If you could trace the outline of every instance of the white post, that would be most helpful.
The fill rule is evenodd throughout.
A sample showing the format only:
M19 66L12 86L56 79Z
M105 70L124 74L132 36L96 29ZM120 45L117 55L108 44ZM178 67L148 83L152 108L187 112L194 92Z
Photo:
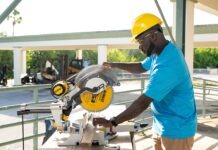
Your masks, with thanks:
M176 2L175 1L171 2L173 3L173 19L172 32L173 37L176 38ZM176 39L175 40L176 42Z
M76 59L82 59L83 58L82 53L82 49L80 49L76 51Z
M98 64L100 65L104 64L102 63L107 61L107 46L105 45L98 45L97 49L98 47Z
M194 50L194 2L189 0L186 3L186 22L185 33L186 31L185 38L185 57L190 73L192 79L193 74ZM173 12L174 16L173 17L173 21L172 32L174 37L177 37L175 36L176 32L176 4L177 3L173 2Z
M26 74L27 69L25 68L27 68L26 65L26 50L22 50L21 56L22 58L22 63L21 61L22 65L21 72L22 74Z
M13 62L14 66L13 64L14 78L14 85L21 85L21 80L20 75L21 77L22 63L22 53L21 48L14 48L13 53Z
M190 72L191 78L193 77L194 55L194 2L192 1L187 1L186 4L186 29L185 29L186 31L185 44L186 42L185 47L185 58Z

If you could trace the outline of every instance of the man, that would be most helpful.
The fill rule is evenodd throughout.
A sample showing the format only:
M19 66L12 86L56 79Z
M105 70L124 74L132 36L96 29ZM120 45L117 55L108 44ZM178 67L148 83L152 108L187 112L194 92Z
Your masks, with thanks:
M116 67L134 73L142 73L149 70L150 72L150 80L142 95L140 96L123 112L109 120L103 118L93 119L93 125L101 125L106 127L115 126L123 122L136 117L146 109L150 104L153 114L153 132L154 150L191 150L194 142L193 138L196 132L197 126L197 119L195 102L193 88L189 73L182 51L173 44L165 39L161 25L162 21L156 16L145 12L136 18L131 31L132 33L133 41L137 41L139 44L139 48L148 56L144 61L137 63L104 63L105 66L112 67Z

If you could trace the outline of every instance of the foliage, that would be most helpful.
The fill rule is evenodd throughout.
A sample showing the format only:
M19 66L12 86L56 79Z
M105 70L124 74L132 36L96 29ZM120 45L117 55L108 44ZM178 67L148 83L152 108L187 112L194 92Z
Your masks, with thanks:
M14 37L15 30L15 26L16 24L20 24L22 21L22 17L20 16L20 12L18 10L14 9L12 13L13 14L10 14L7 18L7 20L12 20L12 28L13 26L12 30L12 34Z
M218 49L214 48L198 48L194 50L194 68L205 68L209 67L214 68L218 68Z
M28 51L27 58L27 72L30 73L34 73L38 72L42 70L45 64L46 60L49 60L59 71L60 67L60 56L63 55L67 54L69 56L69 60L76 57L76 52L74 51ZM112 49L108 51L108 61L113 62L134 62L143 60L145 57L145 56L141 51L137 50L124 50ZM97 50L83 50L83 59L88 61L90 65L95 64L97 64Z
M97 64L97 57L98 59L97 53L98 55L97 50L83 50L83 59L89 61L89 63L90 65L95 64Z
M68 61L69 61L76 58L76 51L62 50L60 51L28 51L27 58L27 72L30 73L36 73L42 71L44 67L47 60L48 60L57 68L55 69L61 70L61 56L66 55L68 55ZM84 60L88 60L90 64L97 64L97 51L95 50L83 50L83 58Z
M46 60L49 60L59 71L61 66L60 61L61 63L60 57L64 55L68 55L69 62L72 59L74 59L76 55L76 51L62 50L58 51L55 50L51 51L27 51L27 73L34 73L39 72L44 68ZM211 67L218 68L218 49L214 48L197 48L194 52L194 67L197 68L202 68ZM134 49L130 50L109 49L108 52L107 56L108 62L133 62L142 61L146 56L139 50ZM5 50L4 51L0 51L0 70L6 64L9 68L7 74L8 77L13 77L13 51L9 51ZM89 64L97 64L97 50L83 50L83 59L89 61Z
M28 51L27 56L27 72L30 73L35 73L39 72L43 70L46 62L47 60L51 62L56 68L57 69L59 70L61 66L61 56L65 55L69 55L68 56L69 61L70 59L75 58L76 54L76 52L74 51L63 50L59 51L54 50L52 51Z
M76 57L76 52L74 51L65 51L61 50L63 51L29 51L27 57L28 55L27 62L28 72L35 72L39 71L44 67L46 60L48 60L53 63L53 65L57 67L57 69L60 69L60 63L58 59L59 59L61 55L65 55L66 53L69 57L69 60ZM218 49L212 48L199 48L195 49L194 63L194 67L196 68L217 67L218 67L218 60L217 62L218 54ZM108 62L136 62L141 61L146 58L146 55L144 54L139 50L135 49L128 50L120 49L109 49L108 52L107 56ZM89 64L97 64L97 50L83 50L83 59L89 61Z
M0 37L6 37L7 36L4 32L0 32Z
M144 54L139 50L131 49L133 50L126 50L112 49L108 51L107 58L108 62L136 62L141 61L146 58L145 54Z
M1 71L3 67L6 66L7 66L7 71L6 75L8 78L12 78L13 76L13 52L8 50L3 50L5 51L0 51L0 69Z

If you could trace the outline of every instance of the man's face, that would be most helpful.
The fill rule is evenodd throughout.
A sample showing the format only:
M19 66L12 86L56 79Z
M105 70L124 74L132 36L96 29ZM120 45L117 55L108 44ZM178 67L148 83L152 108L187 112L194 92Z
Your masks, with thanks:
M151 31L146 33L144 33L137 38L137 42L139 43L139 50L140 48L143 52L144 53L149 57L153 52L154 48L155 50L155 45L153 43L150 38L151 35L158 32L159 31Z

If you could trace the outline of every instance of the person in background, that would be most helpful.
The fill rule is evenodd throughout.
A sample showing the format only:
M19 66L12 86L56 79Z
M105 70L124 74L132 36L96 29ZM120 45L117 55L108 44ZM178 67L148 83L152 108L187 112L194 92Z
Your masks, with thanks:
M141 62L133 63L111 63L105 62L103 65L107 67L117 68L125 70L131 73L143 73L150 70L150 78L147 86L139 97L123 112L109 120L102 118L95 118L92 124L107 127L116 126L125 121L133 119L139 115L150 106L153 114L153 124L152 126L154 146L153 146L155 150L191 150L194 143L194 138L197 128L197 117L195 101L192 82L182 51L171 42L166 39L163 33L163 30L161 26L162 22L157 16L149 13L144 13L135 18L131 31L132 35L132 41L138 42L140 50L148 56Z

